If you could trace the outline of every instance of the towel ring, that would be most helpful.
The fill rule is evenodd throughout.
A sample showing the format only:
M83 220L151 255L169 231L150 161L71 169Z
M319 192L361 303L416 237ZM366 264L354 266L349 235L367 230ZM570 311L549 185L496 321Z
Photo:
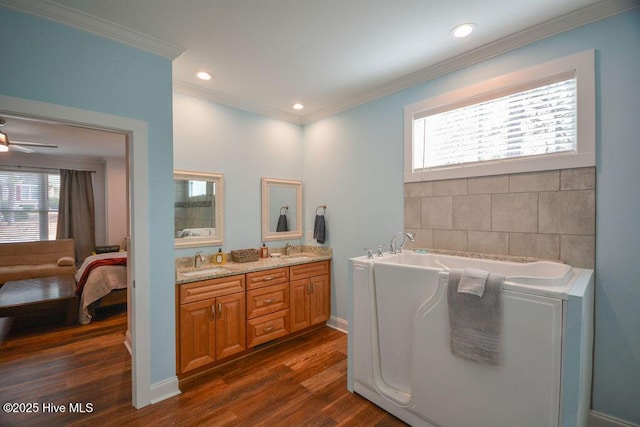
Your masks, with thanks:
M316 209L316 215L318 215L318 211L319 209L323 209L324 210L323 213L323 215L325 210L326 212L326 206L327 208L326 204L322 204L324 205L319 205Z
M288 211L288 206L284 206L280 208L280 215L283 215L283 209L286 211L284 212Z

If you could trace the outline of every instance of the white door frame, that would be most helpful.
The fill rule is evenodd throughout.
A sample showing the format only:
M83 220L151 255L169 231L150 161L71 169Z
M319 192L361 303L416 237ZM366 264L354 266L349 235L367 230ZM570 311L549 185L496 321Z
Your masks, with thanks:
M129 249L128 318L127 339L132 358L132 401L134 407L141 408L151 403L150 364L150 323L149 310L150 254L148 220L150 211L148 193L148 138L147 123L143 121L59 105L0 95L0 113L13 114L37 119L52 120L67 124L126 134L128 166L130 245Z

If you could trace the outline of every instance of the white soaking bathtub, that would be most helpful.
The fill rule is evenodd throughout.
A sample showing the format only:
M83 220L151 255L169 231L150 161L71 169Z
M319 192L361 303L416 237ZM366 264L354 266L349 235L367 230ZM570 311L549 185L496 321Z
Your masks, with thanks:
M405 253L372 258L362 257L351 259L351 308L349 321L348 388L414 426L480 427L513 426L587 426L590 402L593 331L593 271L553 262L518 263L442 255ZM453 269L475 268L506 275L503 291L502 362L500 366L487 366L455 356L450 352L447 295L448 270Z

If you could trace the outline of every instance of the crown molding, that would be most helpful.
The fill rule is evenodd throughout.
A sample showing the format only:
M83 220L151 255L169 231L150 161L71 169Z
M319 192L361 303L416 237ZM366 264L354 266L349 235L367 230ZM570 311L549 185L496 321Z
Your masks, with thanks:
M244 99L238 97L207 89L179 80L173 79L173 91L183 94L200 98L221 104L273 118L293 123L301 126L303 123L302 117L297 115L269 107Z
M496 41L381 85L373 89L302 116L289 113L230 95L202 88L182 81L174 80L173 89L178 92L297 124L308 124L457 70L464 68L526 45L611 16L629 11L640 6L638 0L604 0L529 28ZM45 0L0 0L0 5L62 23L142 49L172 59L179 57L185 49L97 17Z
M184 53L184 48L164 41L131 29L71 8L45 0L0 0L0 5L16 10L34 15L45 19L54 21L105 37L173 60Z
M497 56L515 49L596 21L640 7L640 3L636 0L603 0L588 6L577 10L516 33L457 56L394 80L368 91L303 116L303 124L308 124L374 100L452 72Z

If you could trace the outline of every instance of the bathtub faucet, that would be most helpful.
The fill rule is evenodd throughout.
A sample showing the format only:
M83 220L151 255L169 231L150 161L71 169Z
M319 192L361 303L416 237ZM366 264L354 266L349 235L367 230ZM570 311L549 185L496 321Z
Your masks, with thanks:
M399 232L395 234L391 240L390 247L390 253L392 254L401 253L403 247L407 240L414 241L414 234L412 233L403 232ZM403 237L403 241L397 248L395 242L398 237Z

